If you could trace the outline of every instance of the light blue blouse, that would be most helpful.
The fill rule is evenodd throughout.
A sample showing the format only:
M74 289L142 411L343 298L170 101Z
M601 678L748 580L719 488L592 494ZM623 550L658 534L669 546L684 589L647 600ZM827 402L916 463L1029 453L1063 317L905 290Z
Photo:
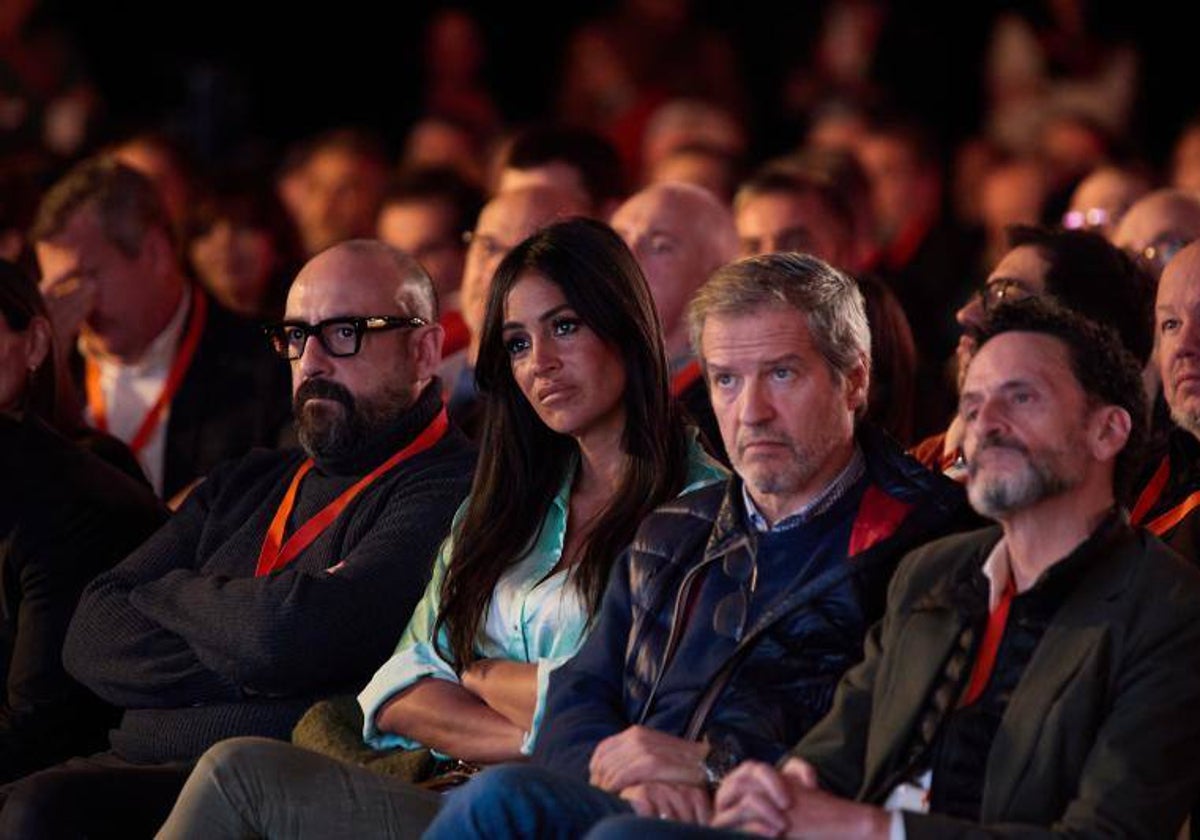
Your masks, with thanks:
M570 489L576 471L572 468L565 477L528 554L500 577L474 650L480 658L497 658L537 664L537 700L530 731L526 733L521 749L523 754L531 754L542 717L550 672L575 654L582 642L588 619L587 607L569 581L566 568L552 574L561 557L568 517ZM452 534L441 545L429 584L394 652L357 697L364 714L363 738L367 745L380 750L396 747L419 748L420 742L376 728L376 714L390 699L419 680L428 677L459 683L458 675L440 654L433 640L441 589L452 551ZM725 468L706 455L694 439L689 444L686 492L727 479ZM451 534L457 528L466 508L466 501L456 514ZM438 636L443 648L447 644L444 630Z

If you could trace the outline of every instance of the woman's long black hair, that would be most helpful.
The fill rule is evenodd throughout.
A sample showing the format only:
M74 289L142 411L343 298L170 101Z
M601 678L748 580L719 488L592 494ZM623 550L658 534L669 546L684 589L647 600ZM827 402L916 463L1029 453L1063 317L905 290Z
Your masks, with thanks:
M492 281L475 377L486 404L480 456L467 509L454 535L454 545L442 589L437 625L448 633L448 658L459 671L474 659L473 645L500 577L529 551L578 447L572 438L552 431L542 423L516 384L501 334L505 301L514 284L530 273L555 283L582 321L622 356L625 374L623 448L628 464L619 488L590 529L570 578L592 616L596 615L613 561L630 542L643 517L682 490L687 470L687 443L682 421L669 392L669 373L660 326L643 273L625 244L607 225L587 219L572 219L548 226L519 244L501 262Z
M21 408L34 413L64 434L69 436L83 424L64 409L64 390L69 384L59 381L53 349L50 349L36 371L31 372L21 397ZM18 266L5 260L0 260L0 317L13 332L24 332L35 318L40 318L49 323L49 317L35 282Z

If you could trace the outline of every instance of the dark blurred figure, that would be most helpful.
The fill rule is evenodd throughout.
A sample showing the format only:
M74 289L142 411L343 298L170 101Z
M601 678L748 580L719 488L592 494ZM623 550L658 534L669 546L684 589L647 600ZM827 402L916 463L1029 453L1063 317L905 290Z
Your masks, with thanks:
M11 158L0 162L0 258L24 266L28 265L32 255L27 245L26 233L34 215L42 190L40 171L30 171L26 160L19 158Z
M485 171L489 156L487 148L492 139L490 135L483 135L462 121L443 115L434 114L421 118L411 128L405 141L400 162L401 171L427 169L451 169L463 179L474 185L483 185L487 179Z
M942 171L931 138L916 124L899 121L875 122L857 148L858 157L871 182L877 232L878 252L870 268L889 284L907 314L920 355L936 365L952 352L957 331L954 321L954 308L968 293L976 246L955 227L943 211Z
M985 55L984 81L988 100L987 129L989 137L1011 152L1030 153L1040 149L1059 164L1083 160L1077 154L1092 148L1098 136L1126 137L1138 92L1140 58L1136 50L1124 40L1126 32L1103 26L1106 9L1118 5L1082 0L1056 0L1049 2L1019 4L1019 8L999 14L993 25ZM1076 171L1075 178L1095 167L1089 166ZM1071 180L1066 168L1058 169L1065 175Z
M476 135L487 136L494 132L500 124L500 117L491 93L484 79L484 71L487 55L485 39L478 20L466 8L450 7L436 11L427 25L424 46L425 81L423 86L427 113L440 115L469 127Z
M449 356L464 348L469 340L469 331L460 313L459 293L462 282L467 249L466 237L475 226L483 201L482 192L450 168L425 168L403 171L389 189L377 220L377 235L379 239L417 259L430 274L439 302L440 321L446 333L443 348L444 355Z
M784 160L770 162L740 185L733 202L734 216L743 257L766 253L790 251L808 253L844 271L854 271L854 244L855 220L851 208L842 194L829 183L811 175L792 162Z
M1049 198L1049 185L1048 174L1040 159L1030 156L999 156L982 176L979 193L979 219L984 237L983 248L978 264L984 274L1002 258L1009 248L1008 231L1013 225L1036 226L1043 222L1043 210Z
M872 339L871 348L872 365L866 417L884 429L904 447L913 443L916 398L917 354L909 323L895 296L885 284L870 275L858 278L859 288L863 295Z
M186 234L189 213L196 193L194 167L182 146L163 133L155 131L148 131L135 134L109 147L108 152L115 160L143 174L153 182L169 214L174 232L181 238Z
M101 155L78 164L45 194L31 232L42 277L42 287L63 356L78 345L80 382L90 424L129 443L156 492L169 499L221 461L244 453L254 446L272 446L290 415L286 367L274 358L257 328L229 312L187 280L175 248L170 219L154 186L146 177L108 157Z
M1122 218L1111 237L1113 244L1124 250L1140 263L1156 282L1166 265L1177 252L1200 236L1200 196L1177 189L1161 189L1149 193L1133 204Z
M740 176L739 161L725 152L703 145L688 145L679 147L661 158L656 166L648 173L645 186L664 183L687 183L706 189L727 206L732 201Z
M87 143L101 106L97 90L88 77L80 56L63 32L52 25L49 14L39 14L39 0L4 0L0 5L0 156L14 152L45 151L61 158L68 158L78 153Z
M186 257L194 275L223 307L250 320L275 320L281 317L286 290L300 263L298 238L281 204L268 186L253 186L249 177L226 178L200 199L192 214L186 246Z
M280 197L299 233L305 256L310 257L337 243L355 238L368 238L374 235L376 218L385 189L389 164L384 148L376 137L361 130L344 128L327 132L293 150L285 164L278 186Z
M502 147L493 163L495 175L493 194L529 186L545 186L579 193L590 206L594 217L606 220L625 196L625 181L615 149L599 135L586 130L548 125L530 128L515 135Z
M733 49L723 33L696 22L691 0L621 0L613 14L584 24L574 31L566 48L557 115L564 122L604 133L619 149L628 171L635 174L645 125L657 106L670 99L686 96L710 101L739 114L743 109L743 89Z
M660 171L668 161L686 150L707 151L711 157L727 161L726 166L736 172L746 152L749 139L747 129L734 113L712 102L696 99L679 98L665 102L655 110L648 120L641 142L640 174L643 184L656 180L687 180L664 176ZM726 201L732 196L733 186L728 189L729 196L723 196ZM719 197L723 194L713 190Z
M1176 188L1200 195L1200 117L1196 117L1187 123L1179 134L1172 151L1170 170L1170 185Z
M165 518L165 512L149 488L73 443L57 431L55 363L50 323L34 281L10 263L0 260L0 477L0 607L0 672L6 691L0 705L0 784L79 754L104 748L108 728L117 722L118 712L68 676L61 663L63 638L84 586L139 545Z
M1151 190L1150 180L1135 168L1106 165L1096 169L1080 181L1072 194L1068 208L1062 219L1062 226L1067 229L1092 230L1111 240L1123 217L1135 203Z

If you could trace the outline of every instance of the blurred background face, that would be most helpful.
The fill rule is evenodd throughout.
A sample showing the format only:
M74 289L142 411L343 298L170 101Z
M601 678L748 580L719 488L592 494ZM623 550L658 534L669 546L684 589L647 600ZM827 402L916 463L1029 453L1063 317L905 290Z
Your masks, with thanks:
M611 224L635 256L646 277L663 329L668 333L674 331L682 319L687 302L693 291L706 276L711 260L703 243L697 241L698 230L692 226L695 220L683 202L662 192L645 192L624 203L613 216Z
M740 207L735 218L742 256L752 256L765 253L794 251L811 254L839 268L848 269L851 249L850 232L841 228L815 193L803 193L767 192L747 198Z
M464 268L465 248L456 226L452 207L441 201L414 201L387 204L381 211L377 227L377 238L417 259L429 273L441 300L459 289Z
M377 211L384 187L384 173L369 161L347 150L336 148L317 150L300 172L287 197L306 252L313 255L339 242L358 237L368 237L373 235Z
M279 263L279 255L271 236L267 231L237 224L230 219L220 219L207 230L194 238L189 247L189 258L199 278L225 307L244 315L255 315L260 312L274 273Z

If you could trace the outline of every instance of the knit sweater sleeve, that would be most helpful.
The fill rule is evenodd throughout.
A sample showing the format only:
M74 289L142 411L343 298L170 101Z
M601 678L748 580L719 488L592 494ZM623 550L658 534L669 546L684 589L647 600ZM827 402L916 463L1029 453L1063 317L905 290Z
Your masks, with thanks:
M95 578L85 589L69 627L63 649L63 662L69 673L109 703L124 708L167 708L195 703L236 699L240 694L235 684L201 663L188 641L133 605L129 596L138 586L161 577L194 560L195 548L207 514L212 488L206 484L197 489L187 503L166 524L117 566Z
M138 586L129 598L137 610L186 640L204 665L250 694L288 695L337 687L364 679L389 654L424 589L439 542L448 533L452 514L467 491L469 466L458 459L442 459L439 465L399 476L385 487L372 488L365 493L388 493L386 500L374 507L362 534L346 541L345 550L326 568L313 569L300 561L264 577L213 575L197 569L177 568Z

